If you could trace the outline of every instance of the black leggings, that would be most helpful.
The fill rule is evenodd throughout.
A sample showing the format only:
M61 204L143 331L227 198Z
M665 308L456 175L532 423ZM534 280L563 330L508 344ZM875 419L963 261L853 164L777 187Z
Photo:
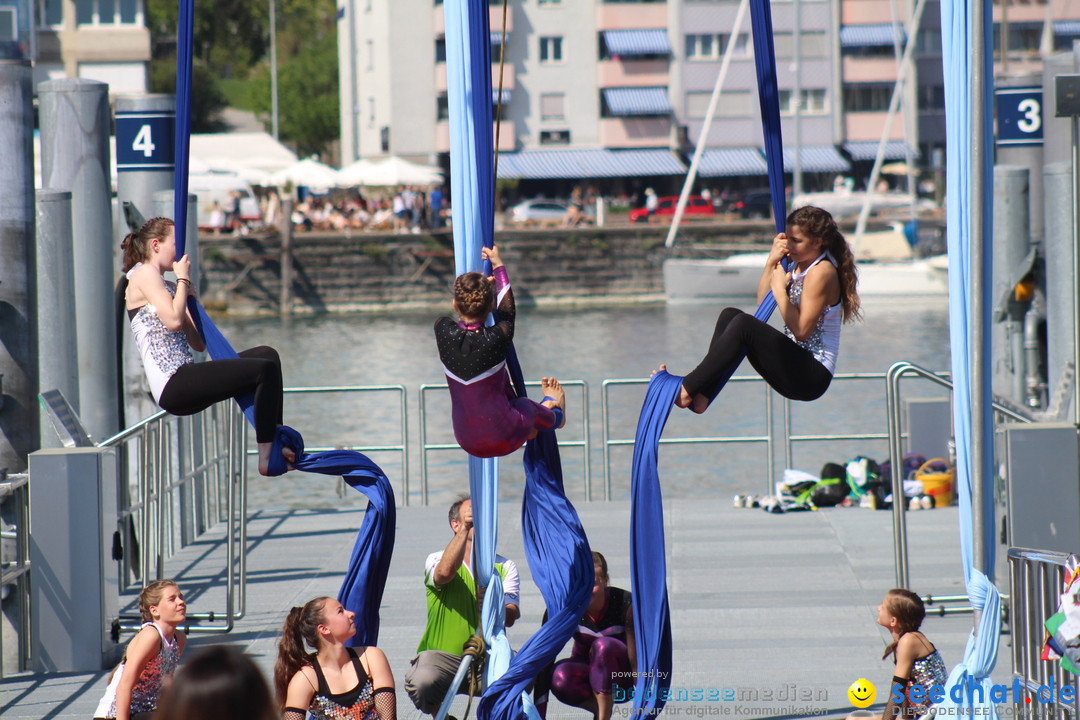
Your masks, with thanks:
M174 415L190 415L199 412L220 401L250 393L254 393L254 420L257 443L273 442L277 426L282 424L282 402L283 384L280 359L276 350L266 345L238 352L239 358L183 364L166 383L159 400L159 407Z
M749 314L735 308L726 308L719 316L707 354L698 366L684 378L683 386L690 396L701 394L711 398L717 391L717 387L744 351L755 370L781 395L794 400L808 401L816 399L825 393L833 376L810 352L793 341L782 332Z

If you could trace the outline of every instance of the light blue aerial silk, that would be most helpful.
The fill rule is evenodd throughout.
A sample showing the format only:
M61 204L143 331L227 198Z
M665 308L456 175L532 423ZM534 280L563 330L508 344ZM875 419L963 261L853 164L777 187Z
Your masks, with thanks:
M298 470L342 477L351 486L365 494L369 502L338 599L349 610L355 613L357 632L349 643L357 646L377 644L379 628L379 610L392 554L395 536L396 504L391 484L380 468L363 454L354 451L338 450L315 454L305 453L302 437L292 428L282 425L277 431L272 452L271 469L285 472L284 461L280 453L282 446L294 449L297 457L294 467ZM175 173L174 216L177 258L185 254L191 97L194 0L180 0L178 12L178 38L175 141L176 154ZM231 359L239 356L196 299L188 297L188 309L212 359ZM250 422L254 424L254 396L250 393L235 399Z
M666 568L662 500L657 462L660 437L684 378L660 371L654 375L649 385L635 436L635 450L631 470L631 532L630 536L631 578L638 672L632 717L655 716L663 709L671 682L672 662L670 616L666 583ZM786 207L780 114L769 0L751 0L750 5L765 152L776 231L784 231ZM755 318L766 322L776 307L775 298L768 292L755 312ZM729 370L717 387L717 394L734 373L745 354Z
M532 701L523 690L552 661L572 634L591 597L593 563L584 530L563 489L555 431L545 431L527 443L525 453L526 486L522 506L524 544L533 579L543 594L551 619L514 655L504 632L502 586L494 572L498 514L498 458L469 458L474 520L474 579L486 589L481 617L481 628L489 649L485 675L488 686L477 709L478 720L516 720L524 716L538 718ZM450 175L454 198L453 232L457 274L478 270L490 275L490 266L481 268L481 248L494 245L494 163L489 12L488 0L446 0L444 5L451 156ZM506 363L518 396L526 395L519 362L511 344Z
M976 569L973 555L972 488L976 482L982 485L985 556L981 565L993 573L995 550L993 455L990 334L992 299L992 149L985 148L982 167L973 170L971 136L976 97L981 103L984 138L993 138L992 125L992 7L989 0L942 0L941 19L946 105L947 184L946 202L949 273L954 425L957 459L955 481L960 511L960 529L963 569L967 592L976 612L976 626L968 639L963 660L952 669L946 687L946 697L937 711L964 717L998 717L990 695L990 675L996 663L1001 627L1001 600L991 578ZM983 237L972 237L969 199L974 189L973 171L981 175ZM975 449L973 414L982 413L982 467L987 476L979 478L972 477L972 460ZM983 74L989 87L973 88L971 47L977 42L985 48ZM980 243L984 260L980 297L974 296L971 260L973 243ZM974 2L983 4L985 24L973 37L969 19ZM969 328L978 313L986 330L980 347L974 347ZM972 386L973 372L985 378L980 396L975 397ZM959 703L950 696L955 686L961 686Z

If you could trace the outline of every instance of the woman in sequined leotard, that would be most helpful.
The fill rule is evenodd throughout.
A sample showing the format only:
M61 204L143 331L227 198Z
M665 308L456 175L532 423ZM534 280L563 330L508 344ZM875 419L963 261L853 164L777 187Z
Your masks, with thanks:
M357 648L347 647L346 642L356 634L354 615L333 598L319 596L302 607L293 607L286 618L274 673L275 690L285 720L304 720L308 713L315 720L396 720L396 701L394 679L384 653L376 647ZM306 646L316 649L316 653L308 654Z
M896 665L895 674L889 686L888 701L879 720L912 719L926 716L933 704L929 698L933 686L944 688L949 674L938 650L919 630L925 615L925 605L918 595L906 589L897 588L889 590L878 609L877 623L889 631L893 641L886 648L883 659L893 653ZM919 692L910 692L914 686L919 686Z
M555 378L542 378L541 387L545 397L538 403L526 397L517 397L512 387L506 366L507 354L513 337L516 313L513 294L505 267L496 247L482 250L482 258L491 261L494 279L486 278L479 273L466 273L456 278L454 308L460 318L459 322L445 316L436 321L434 328L439 353L448 382L452 404L452 420L456 440L465 451L476 457L496 457L508 455L519 448L539 431L563 427L566 394ZM487 316L497 305L499 321L490 327L483 326Z
M145 222L138 232L128 234L122 243L124 271L128 277L125 299L131 326L153 396L161 408L174 415L191 415L221 401L250 394L254 397L254 422L259 454L258 471L266 476L276 428L282 424L282 377L280 360L274 348L262 346L239 352L239 358L194 363L190 350L203 351L205 347L186 308L186 300L194 292L190 279L190 261L187 255L177 259L173 220L166 218L154 218ZM295 458L293 451L287 448L281 452L290 464ZM170 270L176 273L176 283L166 281L163 274Z
M859 316L859 300L856 290L857 274L852 253L831 215L822 209L808 206L795 210L787 216L787 231L776 236L758 286L758 303L771 291L785 326L784 333L738 309L728 308L720 313L706 357L684 379L676 405L701 414L707 409L721 382L728 377L743 354L762 377L779 393L790 399L809 401L822 396L831 382L838 352L841 321L851 321ZM785 270L781 262L785 256L791 260L791 271Z
M158 580L144 588L139 597L139 607L144 624L129 644L120 663L111 675L107 689L93 717L123 720L148 720L155 709L164 684L175 671L186 642L185 634L176 628L186 620L186 603L177 585L172 580Z

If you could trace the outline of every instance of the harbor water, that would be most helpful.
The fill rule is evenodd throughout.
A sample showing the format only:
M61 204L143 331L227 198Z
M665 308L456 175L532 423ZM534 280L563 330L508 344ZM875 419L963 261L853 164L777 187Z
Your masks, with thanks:
M527 382L548 375L564 380L581 380L588 386L591 499L605 498L602 410L602 386L605 379L641 379L639 384L612 386L609 397L609 432L612 439L632 439L648 376L662 362L675 374L688 373L704 353L721 304L651 304L583 309L520 309L515 342ZM270 344L281 352L286 387L341 385L404 385L407 396L409 503L421 503L419 386L444 382L432 332L434 313L400 312L288 319L228 319L220 325L236 348ZM770 473L768 445L760 441L662 446L659 467L667 497L707 494L766 493L788 466L816 474L824 462L865 455L883 462L888 450L884 440L847 440L795 443L789 463L782 440L773 447ZM866 302L862 321L844 326L837 374L884 373L893 363L904 359L932 370L949 370L948 310L944 300L899 302ZM393 393L289 395L284 420L302 432L308 447L347 447L401 444L400 398ZM825 397L812 403L790 403L792 435L886 433L887 427L884 378L836 380ZM760 380L731 383L704 416L674 409L664 437L765 437L768 433L765 385ZM364 502L362 496L325 477L295 473L276 479L260 478L249 469L250 507L329 507ZM438 504L468 488L465 453L454 449L428 451L429 502ZM453 443L447 391L433 390L427 393L427 443ZM585 497L584 448L568 447L562 452L567 493L573 500ZM632 448L626 444L611 450L610 497L628 497ZM583 387L573 386L568 391L568 423L559 440L584 440ZM520 451L501 461L501 491L504 501L520 497L523 476ZM386 470L402 503L405 484L400 452L374 452L370 455ZM905 397L941 396L942 390L917 380L905 382ZM783 399L772 393L774 436L786 438ZM747 362L736 375L758 378ZM539 398L539 387L532 387L529 395Z

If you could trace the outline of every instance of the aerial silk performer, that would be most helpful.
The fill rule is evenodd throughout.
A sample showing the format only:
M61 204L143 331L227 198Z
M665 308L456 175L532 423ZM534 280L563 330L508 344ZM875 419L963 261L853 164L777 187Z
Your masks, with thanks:
M355 646L376 645L379 629L379 611L394 544L396 521L396 506L393 490L387 477L377 465L364 455L355 451L337 450L319 453L305 453L303 440L299 432L283 424L277 428L271 452L269 474L280 475L291 469L282 450L287 447L294 457L291 466L298 470L342 477L346 483L364 494L369 501L338 599L347 609L355 613L357 632L349 643ZM176 99L177 104L175 138L176 158L174 208L176 256L183 257L186 238L192 73L194 0L180 0L178 18L178 45ZM187 299L188 311L213 360L236 358L237 354L194 297ZM235 398L249 420L254 424L254 400L251 394Z
M662 500L657 463L659 441L668 416L680 392L683 379L662 369L653 375L648 387L637 429L631 476L631 516L630 543L633 613L638 664L632 716L640 717L658 715L663 709L671 682L672 646L667 588ZM770 6L768 0L750 0L755 61L769 181L777 234L784 232L785 196L781 131ZM753 316L766 321L777 305L772 292L766 294ZM718 393L739 365L736 360L715 383L712 393Z
M486 589L481 616L481 629L488 646L487 687L476 710L479 720L516 720L522 717L539 718L525 689L542 669L552 662L570 637L588 603L593 579L592 555L577 513L565 496L555 430L542 430L526 443L524 463L526 479L522 507L522 523L526 556L534 579L548 606L549 622L536 632L513 658L503 627L501 582L492 582L497 534L498 459L469 456L470 482L474 519L474 577ZM451 175L455 213L453 229L458 274L481 270L481 248L494 246L494 157L489 12L489 0L446 0L444 5L451 144ZM518 398L525 396L524 383L513 345L508 345L506 364Z
M945 687L945 699L935 707L937 715L998 717L990 692L1001 632L1001 599L992 579L995 557L993 421L992 411L990 327L992 300L992 152L986 151L987 139L992 137L992 69L991 3L987 0L949 0L941 4L941 18L946 108L947 186L946 192L949 271L950 340L952 352L953 408L956 448L956 484L960 515L961 552L967 593L975 612L975 625L966 645L963 660L952 669ZM981 533L982 557L978 557L975 533ZM981 528L972 523L977 509L982 511ZM972 21L981 5L981 27ZM981 224L981 235L973 225L973 220ZM972 264L980 255L984 262Z

